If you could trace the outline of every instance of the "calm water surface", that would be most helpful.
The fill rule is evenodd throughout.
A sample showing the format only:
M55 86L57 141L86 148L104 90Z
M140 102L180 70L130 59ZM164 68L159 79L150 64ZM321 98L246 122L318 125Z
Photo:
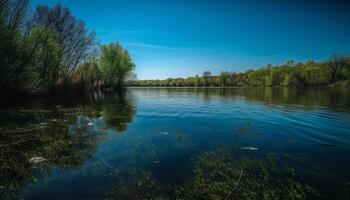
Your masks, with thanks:
M345 90L317 89L251 89L131 88L126 93L108 95L96 93L83 98L64 97L46 100L36 99L18 103L2 103L0 110L0 199L197 199L325 199L345 199L350 197L350 93ZM44 157L46 161L39 163L28 162L33 157Z

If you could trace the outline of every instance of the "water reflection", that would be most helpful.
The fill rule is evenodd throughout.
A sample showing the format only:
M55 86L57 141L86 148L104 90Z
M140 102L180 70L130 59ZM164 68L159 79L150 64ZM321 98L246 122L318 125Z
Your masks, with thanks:
M102 115L107 127L119 131L124 131L126 130L129 123L132 122L133 116L135 115L136 111L135 107L132 104L131 93L120 93L116 94L110 94L109 96L105 96L104 103L102 107L103 110ZM130 97L126 98L126 96L127 95Z
M349 95L345 90L324 89L247 88L204 89L200 88L163 88L159 89L139 88L120 94L93 93L85 97L63 97L46 100L36 99L15 104L3 105L0 110L0 160L0 171L1 175L0 186L1 197L11 199L15 197L29 199L77 199L86 198L105 199L236 199L288 199L324 198L343 199L349 192L336 190L347 187L350 180L349 166L350 138ZM32 164L27 161L34 156L44 157L46 161L40 164Z
M59 100L47 102L41 100L35 101L36 105L34 107L32 102L23 102L19 105L10 105L0 111L0 171L1 175L0 184L0 194L7 198L11 199L21 185L29 181L34 181L40 177L44 177L50 173L50 169L57 168L68 170L69 169L79 169L85 161L93 156L99 143L104 140L106 135L103 129L112 129L120 132L126 130L128 125L132 120L136 112L131 100L132 96L123 94L105 95L100 93L84 97L71 99L67 98L61 101ZM39 164L35 164L28 162L33 157L42 157L46 159L46 162Z
M158 96L162 94L167 95L167 97L172 97L181 94L194 95L205 101L209 101L217 96L224 97L222 100L232 100L229 98L243 98L249 101L258 101L268 105L300 105L306 108L321 106L328 109L334 109L346 112L349 112L350 102L350 96L347 89L335 88L284 88L277 88L266 87L262 88L188 88L133 88L132 90L142 93L142 95L149 93L154 95L157 94Z

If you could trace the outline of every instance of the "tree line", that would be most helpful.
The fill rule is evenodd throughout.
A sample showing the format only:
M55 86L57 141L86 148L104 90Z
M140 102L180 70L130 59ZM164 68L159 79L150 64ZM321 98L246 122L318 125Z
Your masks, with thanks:
M350 87L350 56L333 56L332 58L324 62L316 62L311 60L304 63L296 63L292 61L288 61L286 64L274 66L270 65L254 70L251 69L240 73L225 71L222 72L218 75L214 75L209 71L205 71L202 76L198 76L198 75L186 78L169 78L165 80L136 80L132 82L131 86L173 87L242 87L246 86L253 87L267 87L282 86L287 87L291 86L300 87L325 86L328 85L344 87Z
M133 76L133 72L135 67L127 51L117 42L103 45L99 45L95 33L87 28L84 21L77 19L68 8L58 4L51 7L47 5L38 5L34 11L29 10L29 0L0 0L0 83L2 91L19 91L30 92L60 90L79 90L109 87L123 87L126 79Z
M68 8L58 4L54 6L42 5L37 6L33 11L29 9L29 0L0 0L0 91L15 91L28 92L66 90L91 90L101 88L123 88L127 82L129 86L204 87L228 87L251 86L257 87L262 86L293 86L302 87L332 85L337 86L350 86L350 58L346 56L335 56L324 62L309 61L304 63L297 63L290 61L283 65L275 66L269 65L259 69L239 73L224 71L218 75L214 75L209 71L204 72L202 76L197 76L185 78L171 78L164 80L137 80L134 72L135 66L128 52L118 42L100 45L95 33L87 28L84 21L77 19Z

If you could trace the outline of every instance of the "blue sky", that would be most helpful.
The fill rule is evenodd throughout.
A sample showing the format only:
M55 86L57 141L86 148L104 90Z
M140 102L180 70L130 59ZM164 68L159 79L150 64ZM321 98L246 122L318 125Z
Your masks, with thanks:
M305 61L311 59L323 61L335 53L350 54L350 1L298 0L265 0L247 0L243 1L213 0L152 0L147 1L131 0L31 0L33 8L38 4L47 4L52 5L60 3L68 7L76 17L85 21L88 27L96 32L101 44L117 41L128 49L136 66L136 72L139 79L164 79L170 77L185 77L200 74L207 69L216 74L223 70L232 71L244 71L251 68L256 68L270 64L282 64L288 60Z

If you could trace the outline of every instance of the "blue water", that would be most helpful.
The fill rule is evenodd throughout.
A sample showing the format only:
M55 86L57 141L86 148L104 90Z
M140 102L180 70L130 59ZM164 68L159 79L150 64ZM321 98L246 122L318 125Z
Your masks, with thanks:
M156 183L157 187L167 186L156 191L173 198L176 186L186 183L193 178L194 160L207 152L211 152L223 147L237 150L240 155L237 159L246 158L259 158L272 153L294 158L299 161L294 167L297 173L298 182L317 188L320 193L317 198L327 199L336 196L336 189L344 186L344 196L349 195L350 171L350 94L345 90L317 89L233 89L155 88L130 88L123 94L95 94L82 98L33 99L29 101L7 105L1 108L1 174L3 178L0 183L4 198L45 199L133 199L136 192L141 199L154 191L144 190L143 182ZM34 156L45 157L46 162L34 164L27 161ZM257 148L247 151L246 147ZM281 165L288 165L281 160ZM321 192L328 187L328 192Z

